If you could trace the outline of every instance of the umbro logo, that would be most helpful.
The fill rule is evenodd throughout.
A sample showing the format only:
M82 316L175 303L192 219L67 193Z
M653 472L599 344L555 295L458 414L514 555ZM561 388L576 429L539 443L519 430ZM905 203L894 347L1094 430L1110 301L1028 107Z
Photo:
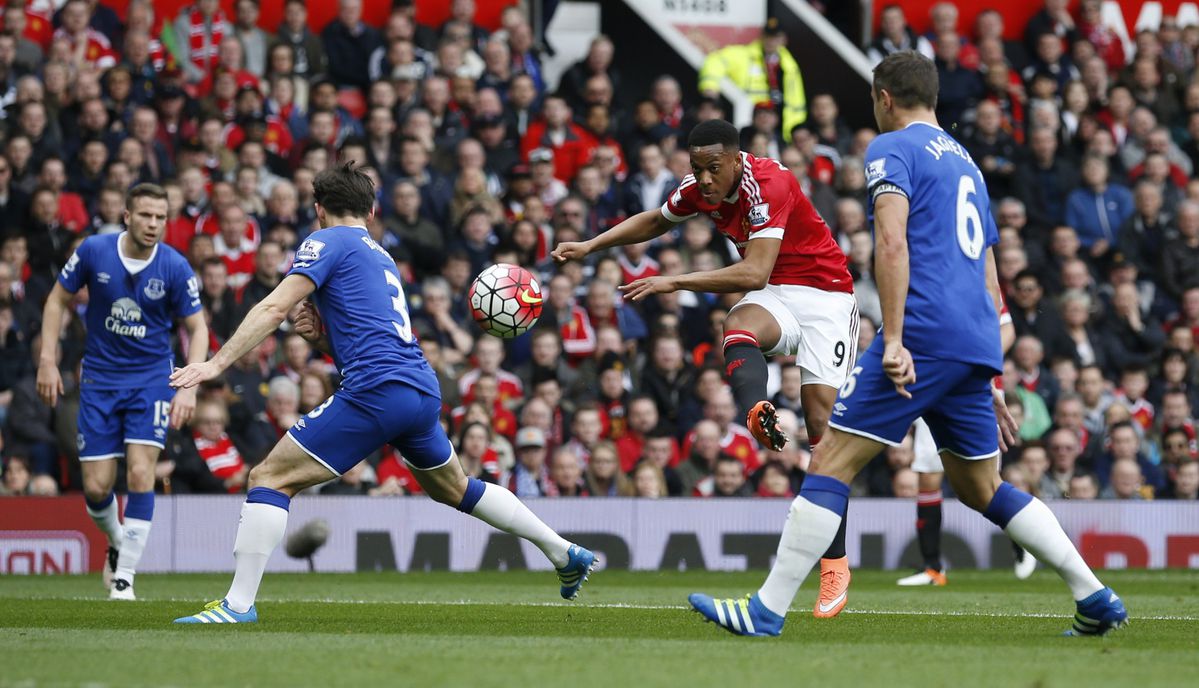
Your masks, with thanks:
M297 420L296 425L297 427L302 428L306 428L306 424L304 419L302 416L301 418Z
M847 410L847 406L840 402L837 402L833 408L833 412L837 415L841 415Z

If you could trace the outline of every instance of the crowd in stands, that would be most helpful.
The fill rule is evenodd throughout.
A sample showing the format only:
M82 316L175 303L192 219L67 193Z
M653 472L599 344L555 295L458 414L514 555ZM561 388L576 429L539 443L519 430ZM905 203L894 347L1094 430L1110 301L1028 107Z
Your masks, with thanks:
M647 93L630 93L612 62L618 46L602 35L556 83L549 84L526 12L507 8L494 32L476 25L473 0L452 0L450 19L438 28L417 24L412 3L398 0L381 28L361 22L362 0L339 0L336 19L313 32L303 0L286 0L281 26L259 26L257 0L238 0L228 16L217 0L199 0L175 16L160 16L150 0L131 0L124 18L96 0L69 0L52 13L9 1L0 33L0 422L3 426L3 494L45 494L79 489L75 419L86 294L79 294L60 346L67 391L54 410L37 399L35 374L42 304L73 247L90 234L121 231L124 191L138 181L163 184L171 202L165 243L186 255L199 278L214 351L285 274L297 245L314 230L312 183L315 173L343 161L365 162L378 185L378 211L368 230L400 266L416 335L441 382L447 431L468 474L508 485L520 496L792 496L808 462L798 370L785 356L772 361L770 389L791 442L781 452L760 449L738 420L722 369L721 321L740 295L662 293L637 306L622 302L615 286L640 277L718 268L737 255L703 216L652 242L558 267L547 258L555 243L601 233L630 215L659 206L690 170L685 140L695 122L729 114L701 80L701 98L689 103L674 76L660 75ZM990 10L963 27L951 2L935 6L928 35L913 32L900 6L885 7L869 58L913 48L935 60L941 80L938 120L965 146L984 172L1000 232L997 266L1018 335L1002 376L1010 406L1022 424L1018 441L1003 456L1005 478L1043 498L1195 499L1199 484L1194 410L1199 402L1199 84L1194 70L1199 30L1165 17L1158 29L1137 32L1132 50L1098 20L1099 0L1083 0L1077 15L1048 0L1017 41L1004 40L1003 14ZM337 385L337 368L286 325L204 390L191 426L170 434L158 470L160 490L175 493L242 492L248 472L299 417L322 403ZM794 92L799 70L775 24L754 49L726 54L740 65L759 58L768 73L742 142L753 155L776 157L794 174L848 255L863 319L858 350L865 350L881 320L872 270L863 156L876 131L847 127L831 94ZM547 300L540 324L527 336L506 342L485 335L470 319L464 296L474 275L493 261L520 264L542 276ZM386 446L320 492L403 496L420 490L401 457ZM911 440L878 456L853 486L855 495L915 497Z

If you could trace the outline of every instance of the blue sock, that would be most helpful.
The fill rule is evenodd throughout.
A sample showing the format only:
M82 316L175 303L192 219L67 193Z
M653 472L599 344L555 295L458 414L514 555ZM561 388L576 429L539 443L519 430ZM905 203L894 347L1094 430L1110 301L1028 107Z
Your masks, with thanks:
M94 502L85 496L85 502L88 509L97 512L102 511L112 504L115 499L115 495L111 490L106 497L99 502Z
M131 518L147 521L151 521L153 516L154 508L154 491L146 492L128 492L124 515L126 519Z
M280 491L265 487L254 487L247 492L246 503L261 503L275 506L285 511L289 511L290 497Z
M473 477L470 477L462 500L456 508L464 513L469 514L471 513L483 495L486 486L484 482Z
M834 478L828 476L808 474L801 485L800 495L810 502L843 517L846 513L850 487L846 484Z
M1028 505L1033 500L1032 496L1017 489L1009 483L1005 481L1000 485L992 499L982 514L1002 529L1006 529L1008 524L1014 516Z

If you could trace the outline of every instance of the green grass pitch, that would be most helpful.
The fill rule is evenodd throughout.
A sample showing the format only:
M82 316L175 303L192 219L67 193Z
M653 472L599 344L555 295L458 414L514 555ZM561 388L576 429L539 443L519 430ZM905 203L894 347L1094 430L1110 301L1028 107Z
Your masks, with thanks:
M1102 577L1127 601L1132 625L1104 639L1059 638L1073 610L1067 591L1053 574L1041 570L1029 581L1016 581L1008 571L956 571L946 588L897 588L893 582L903 572L855 571L847 612L832 621L812 618L813 578L801 593L781 639L734 638L685 609L685 598L693 590L734 597L755 589L763 573L597 572L574 604L559 601L553 573L267 575L259 602L261 623L250 627L174 626L170 621L225 593L228 575L144 575L137 578L138 603L106 601L98 577L0 577L0 686L84 685L135 686L600 686L620 688L647 686L967 686L1199 686L1199 572L1177 570L1106 572Z

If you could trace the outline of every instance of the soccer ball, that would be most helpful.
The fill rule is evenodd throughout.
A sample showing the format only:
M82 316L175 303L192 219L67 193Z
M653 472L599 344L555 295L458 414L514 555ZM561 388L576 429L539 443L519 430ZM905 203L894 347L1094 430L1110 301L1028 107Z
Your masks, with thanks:
M539 282L533 274L521 267L509 264L496 264L486 269L478 275L470 287L468 295L472 315L483 330L494 336L502 338L514 338L528 331L537 321L541 313L543 300Z

